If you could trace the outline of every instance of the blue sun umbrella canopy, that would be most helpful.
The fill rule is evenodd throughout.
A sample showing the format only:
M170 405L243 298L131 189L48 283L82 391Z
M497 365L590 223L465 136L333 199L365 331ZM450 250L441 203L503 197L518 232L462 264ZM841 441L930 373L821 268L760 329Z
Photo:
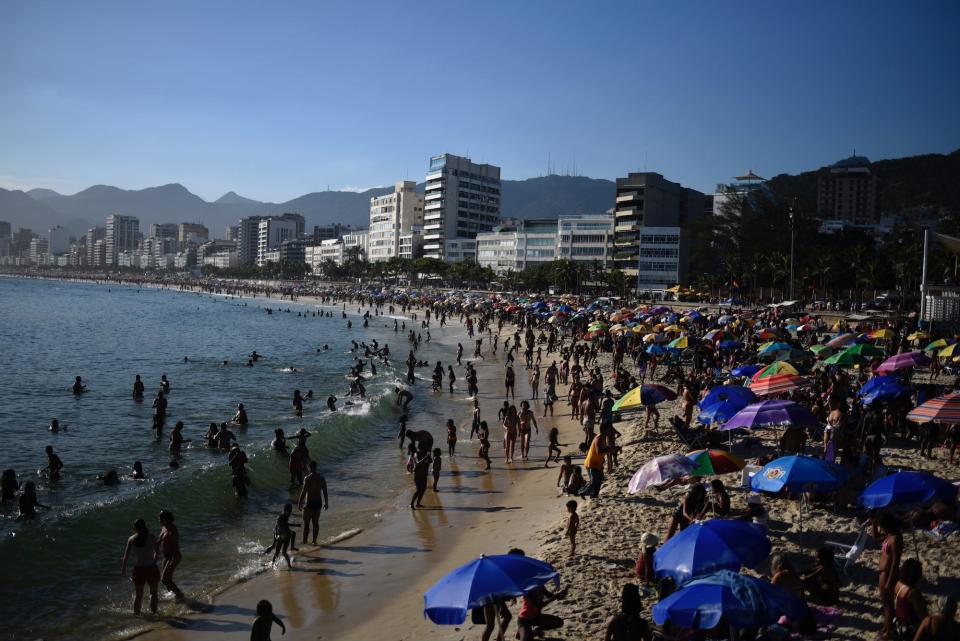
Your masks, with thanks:
M746 387L731 385L721 385L711 389L709 393L698 403L699 407L703 409L718 402L733 399L744 402L744 406L756 401L756 396L753 391Z
M736 628L756 628L776 623L784 614L792 621L800 621L807 617L808 612L804 602L783 589L766 581L728 570L721 570L711 575L693 580L652 607L653 620L660 625L669 622L682 628L706 630L716 627L723 618Z
M703 408L698 414L696 419L699 424L710 425L716 423L726 423L743 409L748 403L739 399L733 398L722 401L718 401L710 405Z
M468 610L486 605L502 599L521 596L533 588L544 585L550 580L557 582L558 574L550 564L526 556L507 554L480 557L454 570L441 579L424 594L424 615L438 625L459 625L465 622Z
M891 375L884 375L882 376L876 376L868 380L860 389L858 393L861 397L880 387L885 385L899 383L898 377Z
M661 345L654 343L649 346L646 351L650 354L663 354L669 351Z
M959 487L947 481L927 473L910 471L893 474L879 479L870 484L860 495L859 502L868 509L884 508L893 505L905 507L921 505L937 499L951 501L957 497Z
M765 354L773 352L776 352L793 349L791 345L781 342L773 342L767 346L758 353Z
M868 405L882 401L887 401L912 393L912 388L895 382L881 385L875 386L865 394L861 394L861 400L864 405Z
M822 459L806 456L793 455L781 457L767 464L751 478L751 488L755 491L778 492L786 488L789 492L796 493L807 491L826 492L835 490L847 480L847 474L843 468Z
M734 349L743 347L744 343L740 341L734 340L724 340L719 343L718 347L722 349Z
M760 365L749 364L740 366L731 370L731 375L738 377L747 376L753 376L764 367Z
M761 528L747 521L722 519L712 519L701 523L695 523L668 540L654 554L654 572L659 579L665 576L672 577L678 586L696 577L703 576L721 570L739 571L741 567L756 567L770 555L771 543Z

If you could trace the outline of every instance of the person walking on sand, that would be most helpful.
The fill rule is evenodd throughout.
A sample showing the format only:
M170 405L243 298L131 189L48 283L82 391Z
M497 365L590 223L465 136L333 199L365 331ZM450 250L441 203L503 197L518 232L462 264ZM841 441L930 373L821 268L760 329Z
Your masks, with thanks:
M179 543L179 532L174 523L174 517L172 513L166 510L161 510L158 517L161 527L160 534L157 540L158 548L163 559L160 580L163 585L175 595L176 600L180 601L185 598L183 593L173 580L173 574L182 559Z
M270 634L273 623L279 625L283 635L286 630L284 623L273 612L272 604L266 600L260 600L256 607L256 617L252 626L251 631L250 641L271 641Z
M451 459L455 456L455 452L457 440L457 428L455 423L452 419L448 419L446 426L447 433L448 455Z
M535 366L535 367L530 379L530 383L532 392L531 399L539 399L540 380L541 374L539 365Z
M471 430L469 438L471 441L474 437L474 435L479 433L481 421L480 418L480 414L479 401L474 397L471 421Z
M513 368L508 364L505 368L505 398L511 398L515 399L515 374Z
M310 461L309 465L310 473L303 479L303 487L298 500L298 506L303 514L303 543L306 544L312 523L313 529L312 543L316 546L319 533L319 519L321 510L326 510L329 506L327 485L324 477L317 472L316 461Z
M568 515L566 522L565 535L569 542L570 546L569 556L574 557L576 550L576 537L579 526L579 517L577 513L577 503L574 499L566 502L566 508Z
M512 463L519 429L519 418L517 410L515 406L511 404L503 420L505 458L507 463Z
M521 450L522 460L526 461L529 457L529 453L531 437L531 431L530 426L532 422L538 436L539 429L535 414L531 409L528 401L522 401L518 417L519 432L521 440Z
M143 519L137 519L133 525L134 534L128 538L121 564L121 574L126 576L128 560L132 554L134 563L132 578L135 589L135 595L133 607L134 613L139 615L141 611L141 604L145 585L149 585L150 593L150 601L149 608L152 613L157 613L157 590L160 574L156 564L157 550L157 543L155 537L149 532L146 523Z
M479 429L479 439L480 445L478 455L480 459L486 461L485 471L491 469L491 460L489 456L490 445L489 436L489 429L486 421L481 421Z
M440 448L434 448L432 458L433 491L438 493L438 485L441 474L442 464L442 452Z
M422 499L426 491L428 483L428 477L432 461L432 457L429 449L417 449L412 455L410 463L412 470L415 487L415 491L411 499L410 505L411 509L422 507Z

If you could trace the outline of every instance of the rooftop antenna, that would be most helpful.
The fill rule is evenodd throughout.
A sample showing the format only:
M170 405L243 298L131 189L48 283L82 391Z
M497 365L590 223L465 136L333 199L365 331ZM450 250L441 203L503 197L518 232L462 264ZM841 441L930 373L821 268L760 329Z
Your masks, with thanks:
M644 154L644 172L647 172L647 161L648 153L645 149Z

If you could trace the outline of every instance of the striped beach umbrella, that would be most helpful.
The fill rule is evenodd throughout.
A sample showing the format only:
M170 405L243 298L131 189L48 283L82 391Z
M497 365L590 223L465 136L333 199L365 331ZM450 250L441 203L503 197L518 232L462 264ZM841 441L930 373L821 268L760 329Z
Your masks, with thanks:
M931 359L919 351L914 351L894 355L883 362L877 369L878 372L891 372L900 369L925 366L930 364Z
M724 450L703 449L690 452L686 456L697 465L692 474L696 476L705 476L726 474L742 470L745 466L744 460Z
M654 384L637 386L629 391L615 403L612 409L615 411L637 407L655 405L661 402L677 399L677 394L665 386Z
M668 344L668 347L676 349L684 349L689 347L689 341L688 337L684 335L672 341Z
M847 333L835 337L826 343L827 346L835 348L843 347L855 341L856 339L856 335L852 333Z
M779 394L795 390L809 383L800 376L788 374L782 374L764 378L750 384L749 387L757 396L767 396Z
M932 351L940 349L947 346L948 344L947 340L943 338L940 338L933 341L926 346L923 351Z
M960 393L955 392L932 399L916 407L908 413L907 418L913 422L922 423L932 422L941 423L960 423Z
M760 370L752 376L752 381L756 381L761 379L784 374L799 375L799 373L793 365L785 361L776 361Z

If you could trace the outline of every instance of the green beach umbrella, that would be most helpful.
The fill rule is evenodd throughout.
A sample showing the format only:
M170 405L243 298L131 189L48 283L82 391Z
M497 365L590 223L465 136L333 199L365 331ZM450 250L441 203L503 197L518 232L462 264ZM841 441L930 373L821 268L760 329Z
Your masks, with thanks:
M824 344L825 345L815 345L810 347L810 351L814 353L817 357L822 359L833 355L833 348L829 346Z
M849 353L868 358L879 357L884 355L884 352L875 346L868 343L860 343L847 348L845 351Z
M850 353L846 349L845 351L835 354L824 361L825 364L830 365L836 365L842 367L852 367L861 363L864 359L864 357Z

